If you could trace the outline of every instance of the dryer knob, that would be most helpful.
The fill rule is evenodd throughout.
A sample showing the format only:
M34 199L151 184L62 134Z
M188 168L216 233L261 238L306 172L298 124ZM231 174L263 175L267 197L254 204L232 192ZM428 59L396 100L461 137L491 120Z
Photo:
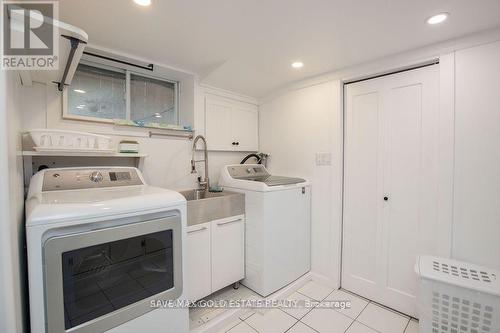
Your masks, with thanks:
M101 182L103 179L103 177L101 173L97 171L95 171L91 173L89 177L92 182Z

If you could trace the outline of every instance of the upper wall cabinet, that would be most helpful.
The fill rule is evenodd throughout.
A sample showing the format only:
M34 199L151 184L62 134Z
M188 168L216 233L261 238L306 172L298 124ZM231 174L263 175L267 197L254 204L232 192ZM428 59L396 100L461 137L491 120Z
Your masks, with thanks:
M206 136L209 150L228 151L258 151L258 107L253 104L238 101L209 94L205 94L205 122Z

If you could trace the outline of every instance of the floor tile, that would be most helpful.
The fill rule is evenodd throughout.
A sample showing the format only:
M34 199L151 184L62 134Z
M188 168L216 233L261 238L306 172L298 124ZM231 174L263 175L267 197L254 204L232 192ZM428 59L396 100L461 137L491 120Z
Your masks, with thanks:
M356 320L380 332L387 333L403 333L405 328L409 321L409 318L396 313L373 303L369 303L368 305L361 313Z
M238 319L237 320L231 321L224 326L224 327L217 331L217 333L225 333L227 332L236 326L242 323L242 321ZM191 326L190 329L192 329Z
M297 322L291 329L286 332L287 333L316 333L316 331L306 325L301 322Z
M371 328L370 328L367 326L356 321L349 327L349 329L345 332L348 333L378 333L378 332Z
M248 311L239 316L239 319L243 320L243 321L247 319L254 314L255 314L255 311L253 310L248 310Z
M405 330L405 333L419 333L419 322L416 320L412 319L408 324L408 325Z
M324 301L351 301L351 307L343 309L337 307L335 310L354 319L358 318L357 317L369 303L368 301L362 298L342 290L336 290L329 295Z
M313 281L309 281L309 282L299 289L297 291L304 295L305 295L315 300L321 301L322 300L330 294L334 289L323 285Z
M256 331L254 329L244 322L242 322L228 331L226 332L229 333L256 333Z
M219 309L215 309L202 315L201 318L204 322L207 322L213 319L227 310L223 308L217 308Z
M283 333L291 327L297 322L297 319L278 309L274 309L267 311L263 314L257 312L246 320L245 322L260 333Z
M236 290L229 286L210 295L204 298L204 300L230 300L253 299L261 299L261 296L240 284L240 288ZM192 307L189 310L190 328L193 329L203 325L229 310L228 309L216 308ZM244 314L242 320L248 318L252 313L252 312Z
M341 314L334 310L326 308L315 308L304 317L301 321L317 331L321 333L344 333L353 321L353 319Z
M308 313L312 309L314 305L313 302L317 302L306 296L297 292L296 292L285 298L283 299L293 301L298 301L300 302L297 307L281 308L284 311L297 319L300 319ZM305 302L308 302L310 306L306 306Z
M204 324L204 321L200 318L198 318L194 320L190 319L189 324L190 329L193 329L198 327Z

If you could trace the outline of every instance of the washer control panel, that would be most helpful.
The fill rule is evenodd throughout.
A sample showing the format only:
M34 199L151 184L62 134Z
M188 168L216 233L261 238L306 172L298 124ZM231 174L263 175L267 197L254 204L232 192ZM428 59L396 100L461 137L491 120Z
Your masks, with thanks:
M69 190L112 187L140 185L144 184L139 175L137 169L133 168L114 168L72 169L46 169L44 172L42 191Z
M242 164L240 165L232 165L227 167L229 173L231 177L235 179L256 180L269 177L270 175L269 173L263 165L254 164L250 164L246 165Z

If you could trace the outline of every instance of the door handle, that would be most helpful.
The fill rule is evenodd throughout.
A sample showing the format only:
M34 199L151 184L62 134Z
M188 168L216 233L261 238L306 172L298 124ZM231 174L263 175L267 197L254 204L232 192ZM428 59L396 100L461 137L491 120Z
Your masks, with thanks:
M203 227L198 229L188 231L187 233L189 234L194 233L201 231L207 230L207 227Z
M239 219L227 221L221 222L217 222L217 224L218 226L225 225L241 221L243 220L240 217Z

